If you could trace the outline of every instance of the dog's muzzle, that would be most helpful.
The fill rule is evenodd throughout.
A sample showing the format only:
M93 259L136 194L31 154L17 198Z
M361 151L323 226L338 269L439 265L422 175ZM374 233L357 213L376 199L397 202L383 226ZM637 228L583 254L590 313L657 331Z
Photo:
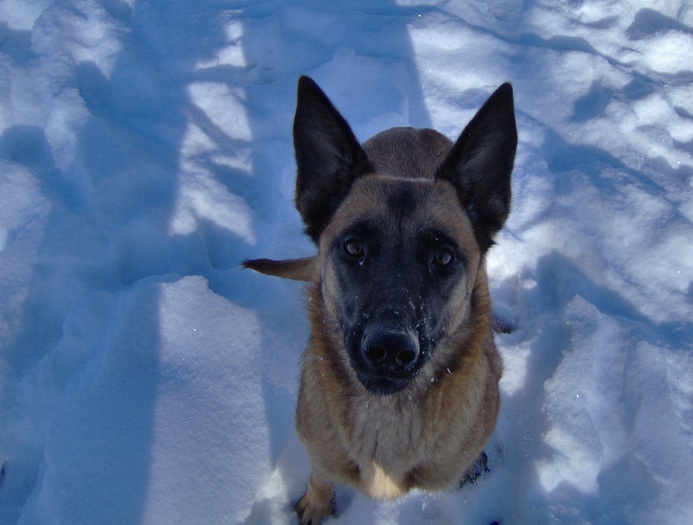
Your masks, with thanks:
M410 332L396 329L390 329L375 325L367 327L362 335L360 347L360 360L362 364L356 370L360 380L369 391L381 394L391 394L403 389L418 372L421 354L418 335Z

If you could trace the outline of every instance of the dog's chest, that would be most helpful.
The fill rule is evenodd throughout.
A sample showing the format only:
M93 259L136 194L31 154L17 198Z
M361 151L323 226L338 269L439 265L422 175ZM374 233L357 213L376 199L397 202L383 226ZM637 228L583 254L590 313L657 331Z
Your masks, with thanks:
M421 409L414 401L404 397L393 399L387 396L379 397L370 396L360 402L360 407L353 407L352 416L353 427L351 429L351 447L360 465L372 461L389 471L404 471L421 461L426 439L425 432L426 427Z

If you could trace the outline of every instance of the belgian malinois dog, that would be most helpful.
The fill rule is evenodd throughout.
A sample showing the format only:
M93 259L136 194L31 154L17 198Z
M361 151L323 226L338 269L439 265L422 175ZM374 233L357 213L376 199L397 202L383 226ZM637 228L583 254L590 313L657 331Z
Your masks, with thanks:
M263 273L310 282L307 299L312 331L303 359L296 417L297 430L312 463L307 491L295 506L302 524L316 525L333 512L334 483L350 483L373 498L396 498L414 488L433 491L448 489L469 477L476 459L484 457L482 448L494 428L499 406L498 384L503 365L494 343L485 256L509 214L511 195L510 180L517 144L512 88L506 83L496 90L454 142L430 129L395 128L380 133L360 145L348 124L313 80L303 76L298 83L298 99L293 130L297 169L296 206L318 251L317 256L283 261L264 259L245 261L245 266Z

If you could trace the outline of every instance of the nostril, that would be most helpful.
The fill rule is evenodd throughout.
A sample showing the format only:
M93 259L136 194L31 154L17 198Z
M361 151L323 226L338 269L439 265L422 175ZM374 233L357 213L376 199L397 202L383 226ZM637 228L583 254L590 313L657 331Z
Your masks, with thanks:
M383 346L379 346L368 346L365 352L365 356L373 365L378 366L382 364L386 361L388 352Z
M417 357L417 353L412 350L401 350L396 354L395 362L398 367L406 367L413 363Z

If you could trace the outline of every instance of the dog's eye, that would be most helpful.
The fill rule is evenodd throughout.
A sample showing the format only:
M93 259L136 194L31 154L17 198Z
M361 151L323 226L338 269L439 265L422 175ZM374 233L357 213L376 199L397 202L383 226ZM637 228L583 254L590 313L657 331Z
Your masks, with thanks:
M363 242L356 238L352 238L347 240L344 244L344 249L348 255L356 259L362 258L365 254L365 248Z
M455 257L452 251L448 248L443 247L437 250L434 254L432 261L433 264L438 267L444 267L449 265L453 262Z

